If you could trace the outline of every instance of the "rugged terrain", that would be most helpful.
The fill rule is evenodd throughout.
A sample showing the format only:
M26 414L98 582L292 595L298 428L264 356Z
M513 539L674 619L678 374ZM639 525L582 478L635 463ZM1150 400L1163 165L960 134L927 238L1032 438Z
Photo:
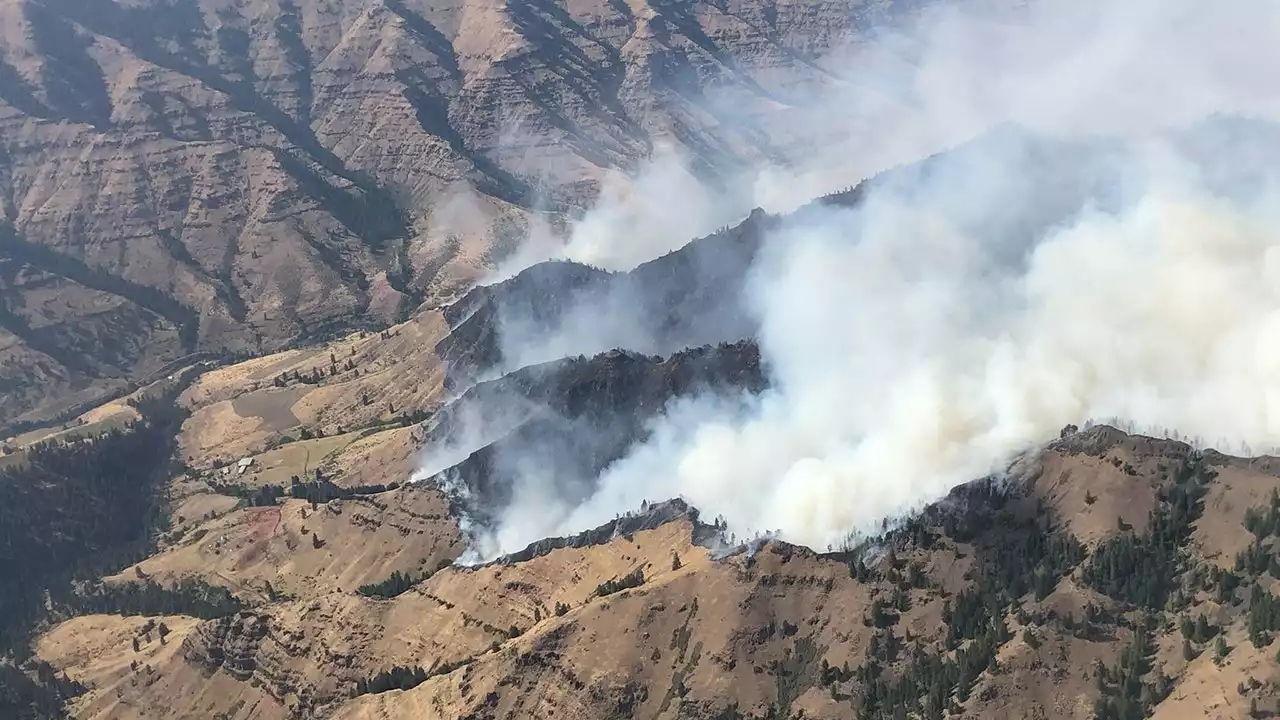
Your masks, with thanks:
M822 62L829 49L912 8L909 2L669 2L665 1L509 2L499 0L326 0L322 2L191 0L3 0L0 11L0 405L6 425L88 410L94 399L166 373L185 357L279 350L296 341L401 319L423 302L452 299L527 232L530 207L565 211L587 205L605 175L633 169L661 143L679 147L704 179L724 181L742 164L793 159L818 139L788 136L813 87L835 82Z
M751 396L771 382L743 290L771 230L865 201L869 187L894 187L907 199L930 184L956 185L958 170L997 157L1061 184L1056 204L1023 204L1025 177L1002 175L1010 211L986 227L997 244L1051 227L1089 203L1120 202L1102 159L1118 151L1108 142L1055 143L1006 128L948 155L896 170L780 218L762 213L623 274L560 262L536 265L506 282L466 291L451 306L422 308L379 330L334 331L328 339L237 362L189 358L136 392L53 425L9 438L0 467L0 570L4 575L0 710L24 718L50 718L62 704L76 718L759 718L1247 718L1280 714L1280 459L1243 459L1105 426L1067 427L993 478L977 478L882 534L818 552L763 537L742 538L678 499L659 498L579 535L544 539L486 565L462 565L475 526L508 501L515 471L503 458L532 458L587 494L595 474L645 436L645 423L671 399L702 391ZM1245 168L1267 126L1221 120L1188 136L1224 167ZM620 333L581 332L592 318ZM931 210L967 218L963 203Z
M895 717L899 705L917 717L1089 718L1099 697L1125 694L1098 678L1124 672L1130 655L1145 663L1135 684L1156 718L1241 717L1280 710L1280 644L1257 616L1260 594L1276 594L1276 537L1244 527L1250 507L1274 518L1280 461L1197 454L1183 443L1136 437L1102 426L1072 433L1014 466L1011 484L958 490L950 501L866 550L822 555L774 541L737 546L683 504L658 504L580 537L545 543L486 567L434 569L439 550L417 546L416 531L439 549L458 536L450 524L423 525L399 543L378 538L424 489L406 487L359 501L335 500L306 517L305 502L233 512L281 516L254 538L226 540L229 556L246 553L245 541L289 558L273 562L274 599L247 592L255 607L201 623L182 616L152 617L171 629L163 644L140 617L89 615L69 620L46 633L35 646L40 657L91 689L71 705L76 717L312 717L375 718L538 717ZM1199 499L1166 550L1169 577L1142 580L1162 587L1124 586L1134 562L1161 562L1127 556L1117 549L1153 533L1151 523L1174 512L1177 488L1192 489ZM420 581L388 598L351 592L359 578L337 568L368 567L373 578L398 566ZM208 562L170 549L139 567L207 572ZM1254 546L1272 558L1272 571L1241 567L1237 557ZM327 539L319 550L304 542L285 549L303 522ZM390 546L422 562L368 561L370 549ZM216 572L209 579L246 591L254 584ZM1204 616L1210 629L1203 637L1179 628ZM366 502L389 509L357 523ZM377 676L398 666L408 675L379 683ZM226 520L217 520L206 537L225 532ZM131 570L112 582L137 582Z

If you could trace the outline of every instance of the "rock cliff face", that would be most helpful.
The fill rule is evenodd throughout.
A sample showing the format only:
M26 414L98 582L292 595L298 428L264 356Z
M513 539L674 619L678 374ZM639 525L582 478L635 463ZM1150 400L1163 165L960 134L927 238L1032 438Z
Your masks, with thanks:
M268 635L268 620L254 613L239 613L203 624L183 641L183 656L187 662L201 666L211 673L221 669L241 681L248 680L257 668L256 656L262 639Z
M0 252L0 415L18 420L51 414L146 376L193 352L262 351L355 324L390 318L428 298L453 296L526 230L526 206L536 198L557 207L581 206L605 172L631 167L661 140L682 145L695 159L696 169L711 176L762 158L784 160L792 151L773 129L798 91L827 79L817 60L835 41L891 19L899 3L772 0L721 3L662 0L322 0L304 3L293 0L2 0L0 6L0 217L6 229Z

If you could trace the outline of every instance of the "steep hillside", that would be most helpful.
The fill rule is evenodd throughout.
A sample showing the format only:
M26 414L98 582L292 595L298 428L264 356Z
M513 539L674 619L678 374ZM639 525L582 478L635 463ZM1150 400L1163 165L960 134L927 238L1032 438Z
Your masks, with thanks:
M661 141L683 147L702 176L722 179L742 163L798 157L783 121L804 89L833 81L820 63L826 50L909 9L913 3L809 2L506 2L499 0L326 0L322 2L187 0L3 0L0 11L0 206L0 389L0 411L10 422L51 415L150 374L191 352L265 351L361 324L385 324L425 300L456 296L527 231L528 208L535 202L561 209L583 206L605 174L631 168Z
M436 413L427 441L432 449L425 460L431 481L449 489L456 499L455 510L484 525L519 499L518 479L532 473L554 484L560 496L583 500L592 494L598 474L647 437L647 426L671 401L703 392L759 393L767 384L756 345L745 342L683 351L665 359L614 351L591 358L568 359L522 369L497 380L477 385L452 404Z
M1008 484L980 482L963 488L898 531L842 552L822 554L770 541L738 546L682 504L655 506L579 537L544 543L484 567L443 569L385 599L317 588L311 599L277 599L236 615L197 624L162 617L172 630L165 647L152 636L135 652L127 638L138 634L137 619L88 616L54 629L37 646L41 657L92 689L74 705L77 717L197 717L221 712L229 717L454 718L556 717L827 718L868 717L1065 718L1110 717L1265 717L1280 695L1279 578L1244 554L1221 569L1222 541L1251 526L1255 551L1280 562L1273 526L1280 481L1268 464L1197 453L1181 443L1129 436L1111 427L1075 432L1013 466ZM1124 520L1130 502L1151 508L1145 517ZM1090 513L1108 518L1107 526L1089 523Z

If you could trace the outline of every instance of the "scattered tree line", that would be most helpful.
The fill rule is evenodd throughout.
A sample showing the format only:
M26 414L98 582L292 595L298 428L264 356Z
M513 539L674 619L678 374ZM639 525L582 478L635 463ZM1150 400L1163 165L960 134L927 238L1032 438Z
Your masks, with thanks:
M1248 613L1248 631L1251 642L1257 649L1263 647L1271 643L1271 633L1280 631L1280 598L1276 597L1258 584L1252 588Z
M1260 541L1272 537L1280 537L1280 491L1273 489L1268 505L1251 508L1246 511L1244 522L1246 528Z
M367 694L376 694L394 690L409 690L436 676L445 675L469 663L471 659L464 659L456 662L439 663L429 671L419 667L402 667L398 666L382 671L370 678L358 680L352 691L352 697Z
M1099 696L1094 705L1094 719L1099 720L1144 720L1154 707L1167 697L1172 687L1172 679L1157 671L1149 680L1144 680L1153 670L1154 645L1151 638L1156 619L1150 616L1136 624L1132 641L1125 649L1114 667L1101 666L1097 668L1097 677Z
M1280 579L1280 556L1270 538L1280 537L1280 492L1273 489L1268 504L1251 508L1245 514L1244 525L1255 538L1251 544L1237 554L1235 570L1255 577L1268 572L1275 578Z
M453 564L450 560L443 560L437 567L435 571L425 571L416 575L395 570L388 579L379 582L360 586L357 590L358 594L369 597L392 598L402 594L417 584L425 581L441 570Z
M894 584L888 595L874 599L865 622L877 630L863 664L857 669L825 667L821 677L836 697L840 684L855 679L860 687L853 700L859 720L917 717L926 720L940 720L968 699L979 676L994 664L997 648L1014 637L1004 619L1009 607L1027 595L1043 598L1084 559L1084 549L1072 535L1055 528L1039 507L1030 513L1029 500L1018 486L987 479L955 490L947 503L933 506L882 537L867 541L863 547L890 548L874 569L857 550L850 560L850 575L865 580L887 580ZM949 626L944 648L932 651L916 639L902 639L892 632L899 613L910 607L910 588L928 585L922 571L899 559L896 547L930 549L941 535L975 546L974 585L943 604L943 622Z
M396 571L389 578L377 583L362 585L357 589L357 593L363 596L389 599L402 594L419 582L429 577L428 575L416 576Z
M1175 585L1185 558L1184 547L1191 534L1193 523L1200 517L1208 484L1216 474L1204 464L1198 453L1192 453L1179 469L1172 484L1160 491L1157 506L1150 514L1145 533L1141 535L1127 533L1110 538L1099 544L1084 568L1083 579L1086 585L1117 600L1150 610L1163 609Z
M645 580L642 568L638 568L619 579L612 579L598 585L594 593L601 598L624 590L637 587L643 584Z
M270 484L254 487L238 484L226 484L206 480L206 484L213 492L242 499L249 505L266 507L276 505L284 497L306 500L315 504L323 504L335 499L346 499L358 496L378 494L398 489L402 486L397 482L349 487L341 487L324 477L323 472L317 468L314 474L314 480L304 481L296 475L292 476L288 490L277 484Z
M70 679L64 674L60 674L47 663L32 657L21 667L0 661L0 716L17 720L41 720L64 717L63 707L66 702L85 693L87 689L81 684Z
M264 507L276 505L281 498L285 496L285 490L281 485L269 484L257 487L251 487L244 485L219 483L214 481L206 481L207 486L215 493L243 499L250 507Z
M426 671L420 667L403 667L397 666L381 672L367 680L362 679L356 682L355 696L366 694L376 694L386 692L390 690L409 690L424 682L428 677Z
M212 619L233 614L245 608L243 603L227 589L211 585L201 580L188 578L167 588L149 579L140 583L131 582L109 584L98 582L83 587L62 602L62 606L69 615L98 614L112 614L128 616L184 615L205 619Z
M292 476L289 494L293 498L306 500L319 505L337 499L345 499L357 496L378 494L398 489L401 485L397 482L386 484L375 484L345 488L340 487L322 476L322 472L317 468L315 472L315 481L304 482L297 476Z

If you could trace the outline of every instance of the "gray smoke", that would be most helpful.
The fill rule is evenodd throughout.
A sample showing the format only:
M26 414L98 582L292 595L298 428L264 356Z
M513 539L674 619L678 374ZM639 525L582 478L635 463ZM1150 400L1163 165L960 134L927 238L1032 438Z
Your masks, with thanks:
M828 143L795 168L765 168L738 187L828 189L848 185L877 169L983 137L903 181L878 184L861 208L810 211L774 232L754 267L748 293L774 386L766 395L743 402L695 397L673 402L644 444L603 473L591 498L570 503L527 486L486 545L487 555L598 524L647 500L681 496L710 515L721 514L742 534L776 528L782 538L819 548L939 498L955 484L999 470L1018 454L1052 437L1067 423L1117 416L1141 427L1268 449L1280 443L1280 207L1268 168L1251 168L1247 178L1215 161L1215 147L1197 141L1206 122L1221 114L1280 119L1280 85L1269 77L1280 56L1280 8L1262 0L1229 2L1046 0L1023 5L950 6L927 14L909 30L852 47L827 61L842 77L806 114L806 131ZM628 209L661 206L662 195L645 198L643 181L626 203L609 200L579 225L557 255L617 268L670 249L671 233L636 229ZM761 200L758 194L723 198L706 192L687 238ZM1003 124L1015 123L1052 140L1042 145ZM1236 126L1218 119L1218 132L1231 136Z

